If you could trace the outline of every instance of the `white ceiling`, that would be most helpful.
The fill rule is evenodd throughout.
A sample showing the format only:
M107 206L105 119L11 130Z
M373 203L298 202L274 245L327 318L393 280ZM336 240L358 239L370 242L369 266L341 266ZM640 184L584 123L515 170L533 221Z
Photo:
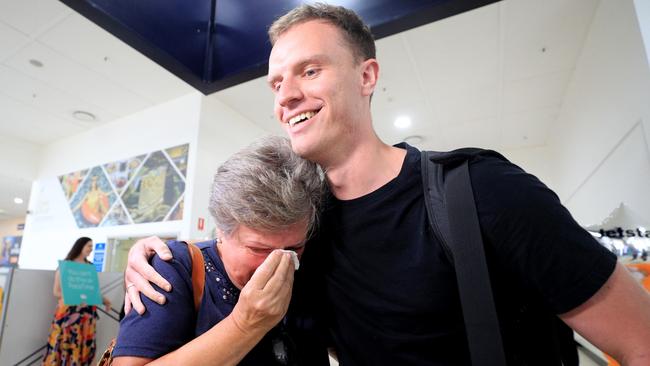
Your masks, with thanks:
M419 135L423 140L418 147L441 150L464 146L475 146L499 149L514 149L545 145L551 123L558 117L565 91L569 84L599 0L506 0L482 8L376 41L381 77L372 103L375 129L384 140L391 143L401 142L406 136ZM283 133L272 115L272 96L263 77L217 93L217 97L263 128L274 133ZM413 122L410 128L400 131L392 125L394 121L400 115L409 115Z
M446 149L470 145L502 149L522 148L544 145L552 122L557 118L563 98L599 0L506 0L501 2L380 40L377 45L381 77L373 102L374 123L378 134L388 142L396 143L411 135L420 135L425 140L417 146L430 149ZM194 91L190 86L58 1L50 0L0 0L0 136L41 146ZM272 95L261 78L218 92L215 96L270 133L283 133L272 115ZM7 211L1 217L24 215L24 208L7 206L14 196L29 191L29 183L11 176L11 172L0 172L0 210ZM406 130L397 130L392 123L399 115L409 115L414 124ZM89 111L99 119L91 123L76 120L71 114L77 110ZM39 60L44 67L34 67L29 60Z
M191 92L191 87L150 60L58 1L52 0L0 0L0 137L32 144L37 147L100 125ZM14 176L9 172L0 172L0 220L24 215L27 204L15 205L12 198L18 196L27 201L31 182ZM84 122L73 118L72 113L78 110L90 112L98 118L95 122ZM38 68L30 64L29 60L38 60L44 65ZM1 156L0 159L13 159L9 156Z
M133 113L190 92L192 88L150 60L58 1L48 0L0 0L0 111L0 134L36 144L45 144ZM71 115L76 110L86 111L98 116L98 121L91 123L79 121ZM44 67L34 67L29 60L39 60Z

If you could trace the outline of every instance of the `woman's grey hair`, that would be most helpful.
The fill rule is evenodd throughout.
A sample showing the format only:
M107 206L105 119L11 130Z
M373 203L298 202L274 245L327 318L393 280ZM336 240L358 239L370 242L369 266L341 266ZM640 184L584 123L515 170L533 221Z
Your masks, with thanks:
M268 34L272 45L274 45L277 39L285 32L295 25L303 23L312 20L320 20L331 24L341 30L344 39L351 50L356 62L361 62L372 58L376 58L376 50L373 36L369 28L355 12L340 6L336 6L322 3L316 3L314 4L303 4L295 8L279 18L269 27Z
M258 140L246 148L233 155L219 167L214 177L209 205L209 210L215 220L217 228L227 235L231 235L239 225L244 225L253 229L265 231L276 231L285 229L295 224L306 221L309 234L315 227L325 185L322 173L318 165L300 157L292 151L290 142L286 137L269 136Z

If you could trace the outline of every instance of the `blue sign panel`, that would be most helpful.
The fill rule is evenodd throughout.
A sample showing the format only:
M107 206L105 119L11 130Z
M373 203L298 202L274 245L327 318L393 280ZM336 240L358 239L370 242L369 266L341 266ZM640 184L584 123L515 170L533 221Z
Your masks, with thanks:
M103 270L104 261L105 257L105 252L106 244L104 243L95 243L94 252L93 263L97 272L102 272Z

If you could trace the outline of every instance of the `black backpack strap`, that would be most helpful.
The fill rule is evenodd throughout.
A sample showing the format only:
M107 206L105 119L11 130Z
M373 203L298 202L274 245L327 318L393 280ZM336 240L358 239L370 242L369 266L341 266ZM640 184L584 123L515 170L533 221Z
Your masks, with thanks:
M464 319L472 365L498 366L506 365L504 349L491 287L483 243L469 173L468 160L482 151L475 149L465 149L454 153L442 153L422 152L422 170L426 208L432 230L438 235L451 258L455 268L457 283ZM446 170L443 164L450 166Z

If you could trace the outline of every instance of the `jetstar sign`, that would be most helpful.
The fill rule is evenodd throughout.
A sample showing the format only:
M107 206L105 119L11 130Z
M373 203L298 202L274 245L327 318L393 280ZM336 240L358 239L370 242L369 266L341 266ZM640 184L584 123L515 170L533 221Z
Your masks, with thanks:
M607 237L612 238L619 239L635 237L650 238L650 230L646 230L642 228L630 229L624 229L620 227L610 230L600 229L600 234Z

